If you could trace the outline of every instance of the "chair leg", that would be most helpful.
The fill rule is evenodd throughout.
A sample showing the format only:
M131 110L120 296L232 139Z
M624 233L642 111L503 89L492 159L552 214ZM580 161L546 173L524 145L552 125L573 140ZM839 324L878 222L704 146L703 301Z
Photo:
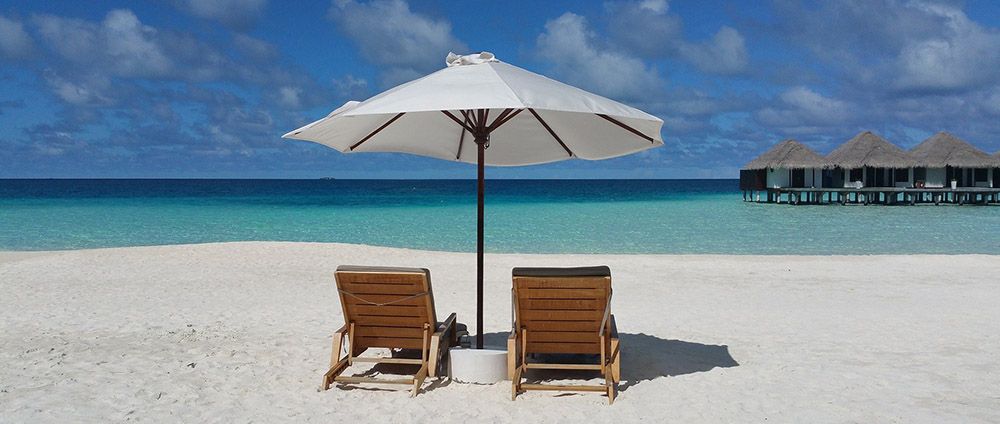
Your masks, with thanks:
M323 382L321 386L321 390L328 390L335 380L347 367L347 358L344 358L332 366L325 374L323 378Z
M341 354L343 350L343 338L346 326L334 334L332 350L329 370L325 373L321 387L321 390L328 390L336 377L338 375L346 368L348 360L347 358L341 358Z
M619 339L615 338L611 340L611 350L612 352L610 368L611 374L615 383L621 382L621 357L620 344Z
M514 375L512 379L511 399L512 401L516 399L516 397L520 390L520 382L522 370L521 367L517 367L514 372Z
M426 363L420 367L420 369L414 377L414 382L412 391L410 397L415 397L418 393L427 375L428 371L428 367Z
M606 380L607 394L609 401L609 405L613 404L615 399L616 393L616 385L613 380L613 378L609 372L606 376Z

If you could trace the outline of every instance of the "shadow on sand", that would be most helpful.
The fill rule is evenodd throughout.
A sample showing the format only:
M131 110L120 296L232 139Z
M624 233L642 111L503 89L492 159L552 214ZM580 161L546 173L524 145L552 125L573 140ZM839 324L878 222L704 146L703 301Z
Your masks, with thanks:
M669 340L645 334L620 333L622 351L622 381L619 386L619 391L625 391L634 385L661 377L676 376L710 371L715 368L726 368L739 366L738 362L732 357L726 345L712 345L676 340ZM484 343L488 348L506 349L507 333L486 333L484 337ZM540 376L543 380L550 376ZM580 376L586 378L585 374Z

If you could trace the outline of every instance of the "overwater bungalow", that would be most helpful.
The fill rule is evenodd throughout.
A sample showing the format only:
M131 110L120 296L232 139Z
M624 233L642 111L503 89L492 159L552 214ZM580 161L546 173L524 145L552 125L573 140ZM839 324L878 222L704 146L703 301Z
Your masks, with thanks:
M916 164L916 160L907 152L870 131L865 131L852 138L829 154L826 158L833 170L831 177L832 183L829 187L848 187L852 188L875 187L909 187L913 183L912 169Z
M787 198L787 203L833 203L896 204L939 203L972 204L1000 203L1000 151L992 157L948 133L938 133L907 152L870 131L865 131L852 138L823 158L807 147L793 140L787 140L778 144L746 165L740 174L740 187L745 200L783 203L782 197Z
M754 192L766 189L821 187L823 180L823 171L826 166L826 160L810 148L797 141L789 139L779 143L747 164L741 171L740 180L740 185L745 197L749 193L752 199ZM767 201L772 201L769 191Z
M1000 188L1000 163L993 169L992 175L993 173L993 188ZM1000 162L1000 151L999 151L992 156Z
M917 162L916 166L913 171L915 187L923 187L934 188L951 187L953 181L955 187L1000 187L1000 180L995 175L1000 167L1000 160L976 148L970 144L946 132L939 132L913 148L910 152Z

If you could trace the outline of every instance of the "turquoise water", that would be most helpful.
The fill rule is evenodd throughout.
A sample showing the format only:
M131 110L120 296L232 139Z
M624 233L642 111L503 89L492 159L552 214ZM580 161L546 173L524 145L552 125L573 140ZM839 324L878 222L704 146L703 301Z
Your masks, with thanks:
M392 181L379 180L0 180L0 250L42 250L254 240L338 242L465 252L475 251L475 181L446 180ZM670 253L783 254L1000 253L1000 206L797 206L744 203L735 180L498 180L487 182L486 243L488 252L559 253Z

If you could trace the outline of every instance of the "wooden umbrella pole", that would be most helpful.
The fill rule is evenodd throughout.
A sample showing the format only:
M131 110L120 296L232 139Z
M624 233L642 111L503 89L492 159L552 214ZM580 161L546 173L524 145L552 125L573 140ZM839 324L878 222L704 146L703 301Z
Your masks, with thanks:
M484 266L484 190L485 186L484 179L484 172L485 140L477 139L476 141L478 153L478 190L477 231L477 330L476 343L477 349L482 349L484 343L483 312Z

